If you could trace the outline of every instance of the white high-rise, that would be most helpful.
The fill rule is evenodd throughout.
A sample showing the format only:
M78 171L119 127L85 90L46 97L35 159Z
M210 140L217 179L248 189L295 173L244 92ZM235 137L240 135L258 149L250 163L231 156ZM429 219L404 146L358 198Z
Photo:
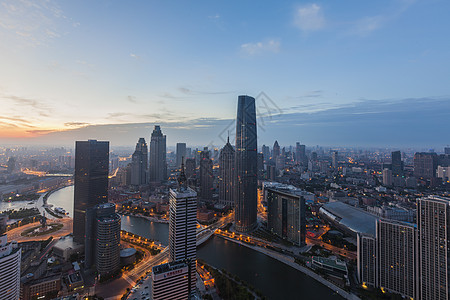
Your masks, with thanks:
M20 275L21 253L20 249L16 242L7 243L7 235L3 234L0 238L0 299L5 300L15 300L19 299L20 293Z
M178 179L179 186L175 189L170 189L169 210L169 262L180 263L185 263L188 267L189 276L182 277L188 282L179 282L183 278L176 277L170 281L164 281L165 294L171 294L170 291L177 295L180 285L186 285L188 290L188 294L192 296L196 291L196 223L197 201L197 193L187 186L184 170L184 164L182 164L181 173ZM159 265L153 268L154 275L161 273ZM181 292L180 297L170 298L171 299L186 299ZM157 284L158 276L152 276L153 282ZM154 300L157 295L156 290L154 290Z

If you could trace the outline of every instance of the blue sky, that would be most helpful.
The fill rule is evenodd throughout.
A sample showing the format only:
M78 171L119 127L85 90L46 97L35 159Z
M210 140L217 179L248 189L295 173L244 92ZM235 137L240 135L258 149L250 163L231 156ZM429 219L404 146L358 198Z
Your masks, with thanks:
M89 126L89 138L95 137L96 125L139 123L151 124L162 123L173 129L172 140L198 138L199 128L213 128L234 118L238 94L257 96L263 90L280 110L279 119L269 124L274 133L260 130L262 141L268 143L287 121L297 124L291 117L295 116L310 120L308 127L319 135L325 144L370 144L373 140L361 129L336 141L332 123L314 127L313 123L324 114L345 110L353 128L363 127L364 118L353 118L352 107L367 107L358 116L386 109L385 103L402 104L411 114L418 113L428 104L437 112L442 111L450 97L450 1L391 0L387 1L160 1L66 1L62 2L0 1L0 98L0 142L22 142L49 139L55 131L70 138L84 126ZM281 139L314 143L317 139L293 126L286 126ZM406 145L423 142L425 136L416 137L405 127L405 135L396 141ZM428 119L418 120L420 126L431 126ZM404 118L404 111L398 111L392 118ZM374 122L387 125L380 114ZM431 142L439 144L440 136L436 133ZM389 144L391 140L380 138L377 143ZM116 139L113 144L129 143L124 139ZM431 127L431 132L437 132L440 127ZM134 142L139 136L131 131Z

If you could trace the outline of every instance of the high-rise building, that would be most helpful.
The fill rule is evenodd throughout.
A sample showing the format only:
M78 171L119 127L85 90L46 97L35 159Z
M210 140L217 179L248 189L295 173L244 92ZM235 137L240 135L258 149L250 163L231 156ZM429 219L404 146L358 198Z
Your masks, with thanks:
M332 168L336 169L338 166L338 152L336 151L332 151L331 155L332 163Z
M305 145L301 145L298 141L296 144L296 146L295 159L298 164L302 164L306 162L307 159L306 154L306 147Z
M392 173L395 176L399 176L403 175L403 163L401 159L401 152L399 151L395 151L391 153L391 161L392 167L391 165Z
M364 286L368 286L375 287L377 284L376 259L376 240L374 236L362 234L357 234L357 269L358 279L360 283Z
M377 286L392 293L397 293L411 299L416 299L417 288L416 248L417 244L416 235L416 229L413 224L390 220L378 220L376 224L377 258L378 282ZM432 299L430 298L422 298L425 299Z
M195 175L196 171L196 162L194 158L188 158L185 163L186 167L185 173L186 171L186 176L188 179Z
M180 168L182 163L183 158L186 159L187 157L186 147L186 143L177 143L176 146L176 168Z
M293 186L278 184L266 188L266 184L264 187L265 200L268 206L268 230L289 241L298 245L305 245L306 229L306 209L304 195L303 197L304 191Z
M272 154L272 159L276 160L277 157L281 155L281 150L277 140L274 142Z
M392 186L393 182L393 176L392 178L393 172L391 170L386 168L385 170L384 168L382 173L383 179L383 185L386 186Z
M20 295L20 280L21 258L21 251L16 242L7 243L7 234L0 235L0 299L5 300L18 300Z
M140 186L148 183L148 148L144 138L140 138L136 145L135 151L132 156L131 169L131 184L136 186Z
M444 154L449 155L450 155L450 147L445 147L444 150Z
M264 145L262 147L262 151L265 163L266 162L269 160L270 156L270 148L268 146Z
M449 222L450 218L450 198L431 196L425 198L418 198L417 203L418 248L419 255L417 260L419 265L419 277L420 291L417 299L449 299L450 295L450 263L448 245L450 238Z
M150 154L149 177L149 181L152 183L160 183L167 180L167 173L166 150L166 136L162 134L161 129L159 125L155 125L154 129L151 135L150 148Z
M220 152L219 161L219 170L220 174L219 179L219 202L230 207L234 207L234 191L233 187L234 181L235 155L235 151L230 143L228 138L227 142Z
M257 153L257 168L258 176L257 174L258 180L262 180L264 177L264 160L263 153Z
M95 263L97 270L100 275L105 275L115 273L120 267L120 242L121 220L120 216L115 211L115 205L112 203L99 204L95 209L95 219L96 219L94 231L95 231Z
M184 300L189 299L189 269L190 265L187 261L182 260L178 261L174 261L164 264L156 266L152 268L152 300Z
M169 208L169 262L182 261L189 261L189 270L190 276L188 276L190 294L195 293L196 281L196 230L197 198L197 193L187 186L186 177L184 171L184 165L182 165L182 169L178 181L178 188L174 189L170 189Z
M85 244L85 239L89 233L85 231L86 223L91 223L94 221L86 219L86 211L102 203L106 203L108 199L108 179L109 157L109 142L105 141L87 140L89 141L77 141L75 149L74 199L73 237L73 239L76 243ZM87 252L93 251L89 248Z
M213 163L209 156L210 152L206 146L202 152L201 151L200 158L200 198L203 200L211 201L213 196L213 183L214 179L213 174Z
M438 158L436 153L418 152L414 154L414 176L417 178L423 178L430 179L436 177L437 162Z
M238 96L238 104L236 126L236 154L235 181L236 179L235 190L236 194L235 199L235 226L237 231L246 232L253 230L257 225L257 136L256 117L255 98L248 96Z

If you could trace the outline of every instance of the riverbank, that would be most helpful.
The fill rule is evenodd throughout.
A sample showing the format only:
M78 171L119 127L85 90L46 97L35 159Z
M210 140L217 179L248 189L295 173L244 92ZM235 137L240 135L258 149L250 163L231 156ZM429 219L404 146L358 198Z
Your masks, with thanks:
M223 236L219 234L220 235L215 235L229 241L233 242L259 252L290 266L299 271L321 283L335 292L346 299L351 300L360 300L360 298L353 294L349 293L333 284L311 270L300 265L296 263L292 257L285 256L277 252L268 249L250 245L246 243L230 238Z
M119 215L124 216L128 216L133 217L140 218L153 222L159 223L163 223L168 224L169 222L168 220L156 218L155 217L151 217L140 215L136 215L124 213L119 213Z

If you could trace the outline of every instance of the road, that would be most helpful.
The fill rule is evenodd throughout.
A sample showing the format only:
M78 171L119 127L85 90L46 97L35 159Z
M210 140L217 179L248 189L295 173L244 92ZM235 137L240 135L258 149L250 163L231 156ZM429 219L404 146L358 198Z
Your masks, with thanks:
M61 219L55 219L47 221L50 223L62 223L63 227L58 231L38 236L30 237L21 236L21 234L24 230L32 228L40 225L40 223L38 222L31 223L11 230L7 232L8 237L8 241L15 241L19 242L34 241L47 240L50 236L56 239L69 234L73 231L73 218L63 218Z
M334 254L338 254L347 258L351 260L356 260L357 258L357 253L352 251L347 250L337 247L334 246L324 242L321 240L313 238L307 237L306 240L307 243L310 243L321 247L334 253Z

